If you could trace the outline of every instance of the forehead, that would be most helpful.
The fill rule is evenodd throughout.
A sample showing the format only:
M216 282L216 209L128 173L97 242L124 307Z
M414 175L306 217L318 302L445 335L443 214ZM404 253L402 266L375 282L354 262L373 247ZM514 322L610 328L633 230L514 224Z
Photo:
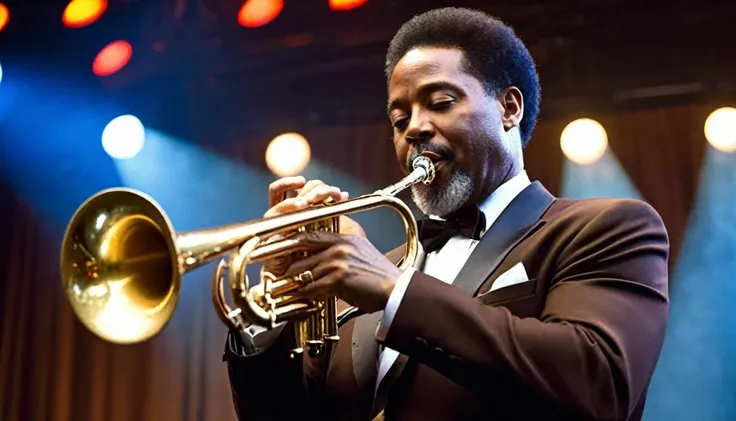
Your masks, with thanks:
M472 82L468 79L475 79L463 69L463 54L460 50L452 48L421 47L410 50L397 64L391 76L389 84L389 92L406 89L420 85L425 82L432 80L440 80L462 86Z

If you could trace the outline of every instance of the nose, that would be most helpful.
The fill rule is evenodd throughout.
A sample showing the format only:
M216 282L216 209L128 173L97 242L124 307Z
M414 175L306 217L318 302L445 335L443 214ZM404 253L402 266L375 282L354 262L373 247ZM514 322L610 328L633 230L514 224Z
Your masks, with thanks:
M405 133L407 142L412 143L420 142L429 140L434 136L435 132L434 126L431 122L426 114L420 110L416 110L412 115Z

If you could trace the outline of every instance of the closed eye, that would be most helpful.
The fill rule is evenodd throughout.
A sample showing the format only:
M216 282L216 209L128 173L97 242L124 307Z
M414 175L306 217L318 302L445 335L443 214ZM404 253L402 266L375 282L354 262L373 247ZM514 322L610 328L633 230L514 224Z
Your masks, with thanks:
M408 123L408 118L398 118L392 121L392 126L396 129L400 131L403 131L406 127Z
M431 109L437 111L445 110L449 108L453 105L454 105L456 101L454 100L445 100L443 101L439 101L432 104Z

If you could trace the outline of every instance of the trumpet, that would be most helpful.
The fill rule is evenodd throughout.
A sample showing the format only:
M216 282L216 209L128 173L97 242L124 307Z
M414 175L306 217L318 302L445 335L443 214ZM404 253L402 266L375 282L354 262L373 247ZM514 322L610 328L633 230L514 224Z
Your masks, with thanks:
M120 344L130 344L145 341L156 335L168 324L178 304L183 274L219 258L212 280L211 298L219 319L231 330L243 334L251 324L271 329L283 323L294 323L294 346L292 356L305 352L312 356L329 353L338 339L337 297L314 299L299 297L294 293L311 280L308 273L280 278L263 270L259 283L251 288L246 271L247 265L286 255L298 259L308 256L294 236L300 232L320 231L339 232L339 216L386 207L396 210L403 222L407 245L404 256L398 264L402 269L414 264L419 252L416 221L409 207L395 195L417 183L431 184L435 175L434 165L427 157L419 156L413 162L413 171L398 182L381 190L340 203L329 203L288 214L191 232L177 233L168 216L155 200L142 192L127 188L106 189L87 199L76 211L67 226L61 245L60 269L64 293L74 313L86 328L103 340ZM226 289L231 293L233 305L228 304Z

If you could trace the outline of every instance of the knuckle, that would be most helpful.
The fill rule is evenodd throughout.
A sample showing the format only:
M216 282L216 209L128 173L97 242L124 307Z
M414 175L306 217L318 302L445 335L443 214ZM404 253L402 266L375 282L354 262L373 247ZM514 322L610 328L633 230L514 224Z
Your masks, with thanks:
M326 194L329 190L329 187L326 185L317 185L310 193L310 197L315 198L326 195Z
M336 278L341 278L343 277L349 272L350 266L348 262L340 260L332 262L332 271L335 275Z
M341 258L347 257L350 253L350 247L346 244L340 244L335 247L335 253L336 257Z
M309 180L304 186L304 190L310 190L316 188L316 187L324 184L321 180L317 179L313 179L315 180Z

